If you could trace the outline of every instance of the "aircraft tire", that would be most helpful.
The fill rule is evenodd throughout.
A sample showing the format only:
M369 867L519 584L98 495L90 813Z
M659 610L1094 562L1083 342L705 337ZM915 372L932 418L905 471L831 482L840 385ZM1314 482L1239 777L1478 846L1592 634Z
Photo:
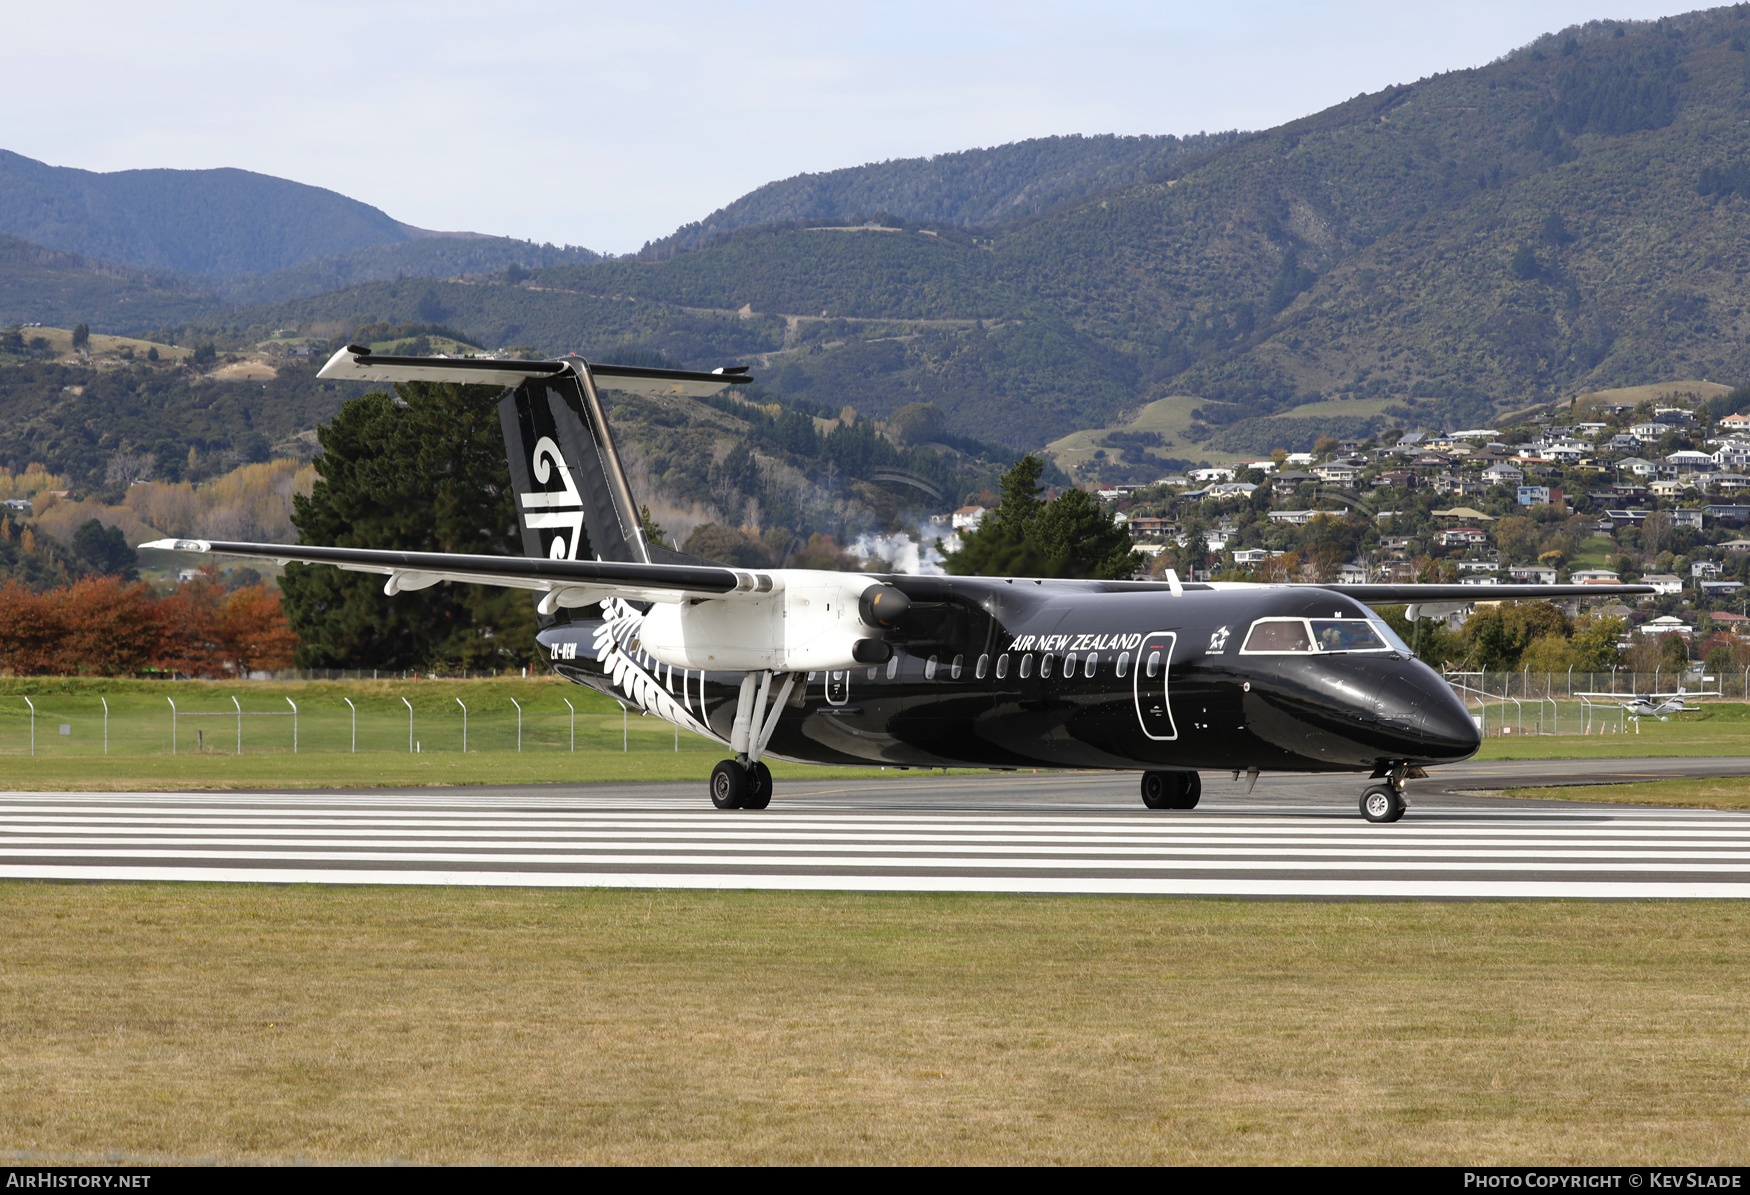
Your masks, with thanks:
M1406 807L1401 796L1392 785L1377 785L1365 790L1360 801L1361 813L1368 822L1382 824L1395 822L1402 817Z
M1182 773L1181 788L1178 801L1173 807L1186 810L1194 809L1199 804L1201 793L1201 785L1200 774L1194 770Z
M739 762L733 759L726 759L718 763L713 770L710 780L710 793L713 805L718 809L723 810L742 808L749 787L747 772Z
M1148 809L1166 809L1175 807L1174 802L1177 796L1174 773L1163 771L1146 771L1142 774L1140 787L1142 800Z
M773 795L774 783L769 767L762 762L754 762L746 768L746 788L741 801L741 808L753 810L768 808Z

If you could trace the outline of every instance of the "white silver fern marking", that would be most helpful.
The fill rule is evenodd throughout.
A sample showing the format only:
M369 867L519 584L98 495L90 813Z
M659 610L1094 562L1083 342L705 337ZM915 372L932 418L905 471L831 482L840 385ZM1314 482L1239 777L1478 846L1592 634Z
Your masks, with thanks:
M621 598L608 598L602 603L603 621L593 632L596 655L611 683L631 701L650 713L719 742L723 741L699 718L686 709L680 702L632 652L631 647L640 637L644 615Z

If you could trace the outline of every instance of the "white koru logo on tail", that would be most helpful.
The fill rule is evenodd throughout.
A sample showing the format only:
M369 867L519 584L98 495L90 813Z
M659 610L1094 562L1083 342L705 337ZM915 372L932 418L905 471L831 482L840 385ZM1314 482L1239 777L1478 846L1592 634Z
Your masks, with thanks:
M531 529L568 528L570 535L556 535L550 546L548 556L554 559L576 559L584 518L581 497L569 466L552 438L543 436L536 443L532 456L532 471L536 482L545 486L556 468L564 491L541 491L519 494L525 525Z

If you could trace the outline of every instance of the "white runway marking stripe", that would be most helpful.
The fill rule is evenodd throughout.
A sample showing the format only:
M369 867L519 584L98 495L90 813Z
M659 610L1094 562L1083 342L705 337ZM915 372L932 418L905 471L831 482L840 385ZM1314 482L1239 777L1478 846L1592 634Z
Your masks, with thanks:
M362 884L423 884L1406 898L1678 898L1750 896L1750 817L1702 811L1446 808L1387 827L1333 817L1321 806L1139 816L1128 809L1058 806L1021 812L844 809L816 804L756 813L718 813L673 801L631 801L393 796L138 794L0 795L0 878Z

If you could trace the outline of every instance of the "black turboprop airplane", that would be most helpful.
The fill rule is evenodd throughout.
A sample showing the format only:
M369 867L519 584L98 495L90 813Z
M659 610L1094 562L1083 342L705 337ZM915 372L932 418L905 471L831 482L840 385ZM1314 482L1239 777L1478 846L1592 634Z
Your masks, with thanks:
M1190 809L1199 802L1201 768L1247 774L1250 786L1262 771L1367 771L1360 811L1371 822L1394 822L1405 812L1404 781L1426 766L1468 759L1480 745L1478 729L1457 695L1367 605L1406 602L1431 615L1478 599L1478 589L1446 585L1287 585L1113 581L912 576L728 567L648 544L605 417L598 390L705 395L750 381L743 367L705 373L591 364L577 357L541 362L377 356L352 345L336 353L319 375L330 379L496 384L511 387L499 405L527 556L518 558L192 540L159 540L142 546L309 563L386 574L385 594L451 581L530 589L537 596L538 637L558 673L725 745L732 754L713 769L709 792L717 808L765 809L774 788L764 756L814 763L934 767L1142 769L1141 798L1150 809ZM1648 586L1490 586L1489 599L1652 593Z

